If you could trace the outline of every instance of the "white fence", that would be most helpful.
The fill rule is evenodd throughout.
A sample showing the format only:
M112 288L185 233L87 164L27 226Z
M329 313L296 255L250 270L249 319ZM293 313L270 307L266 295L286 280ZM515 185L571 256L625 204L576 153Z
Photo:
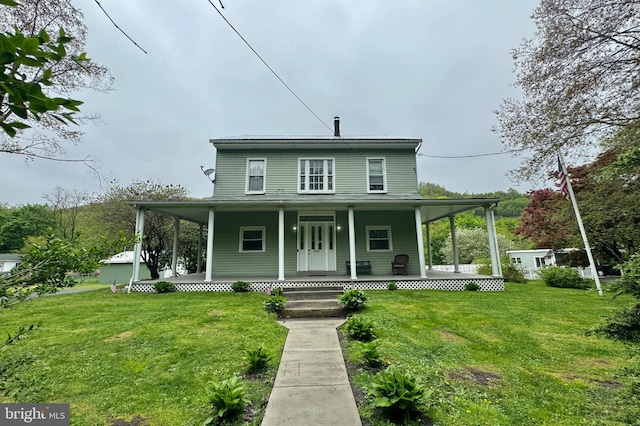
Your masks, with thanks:
M464 273L476 274L479 266L482 266L478 264L459 264L459 272ZM454 272L454 265L433 265L432 268L433 270L449 272Z

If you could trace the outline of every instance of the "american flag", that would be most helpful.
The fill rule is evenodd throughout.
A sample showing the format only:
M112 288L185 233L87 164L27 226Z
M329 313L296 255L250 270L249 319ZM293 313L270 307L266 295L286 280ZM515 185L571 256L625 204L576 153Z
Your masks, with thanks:
M568 188L567 177L563 169L562 164L559 157L558 158L558 184L561 192L565 200L569 200L569 192Z
M114 277L114 280L110 287L112 293L116 293L116 281Z

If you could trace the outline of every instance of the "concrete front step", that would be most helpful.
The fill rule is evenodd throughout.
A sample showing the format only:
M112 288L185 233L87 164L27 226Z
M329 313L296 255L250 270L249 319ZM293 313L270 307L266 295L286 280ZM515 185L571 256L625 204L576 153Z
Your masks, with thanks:
M343 292L342 286L326 286L322 287L295 287L283 289L283 294L288 300L282 313L282 317L287 318L306 318L329 317L345 317L348 311L339 304L338 299Z

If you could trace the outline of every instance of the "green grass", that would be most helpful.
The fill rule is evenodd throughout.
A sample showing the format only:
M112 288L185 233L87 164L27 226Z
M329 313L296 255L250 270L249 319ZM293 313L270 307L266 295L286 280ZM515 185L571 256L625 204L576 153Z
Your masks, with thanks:
M113 294L107 289L90 292L39 298L0 311L0 336L14 335L21 326L41 325L7 346L0 339L0 388L7 386L12 393L0 397L0 402L71 402L71 425L109 425L116 419L145 418L148 425L200 425L211 414L205 391L206 384L246 370L244 351L263 345L275 357L263 377L247 378L246 384L252 409L259 412L251 424L260 424L266 396L270 392L287 332L263 311L265 297L262 293L227 293ZM508 284L506 292L370 291L368 306L361 315L376 322L381 357L418 376L433 392L427 414L439 425L624 425L638 418L637 408L624 399L626 379L619 375L628 362L628 350L621 344L600 338L585 336L585 331L599 323L600 317L629 302L628 298L599 297L595 292L547 287L540 283ZM360 406L361 415L376 426L389 424L365 403ZM361 368L354 376L355 383L365 390L373 374ZM474 374L494 378L481 385ZM349 350L348 358L357 357L357 349Z
M71 402L71 425L110 425L116 418L129 420L137 416L147 419L148 425L200 425L211 413L204 388L208 382L220 380L245 371L244 350L263 345L275 358L263 376L246 381L248 397L252 400L252 408L260 413L254 420L255 425L260 423L265 398L270 391L286 336L286 330L265 313L262 306L265 296L260 293L229 293L113 294L107 289L69 295L40 298L0 311L0 336L14 335L21 325L40 324L40 328L29 332L21 339L8 345L0 341L0 389L3 378L11 394L0 397L0 402Z
M587 337L584 332L599 323L602 315L607 314L630 301L626 297L610 301L611 293L602 298L592 291L550 288L540 283L508 284L506 292L370 291L368 307L361 315L374 321L380 341L379 351L384 360L418 376L434 393L427 403L429 417L438 425L621 425L638 420L638 408L625 399L625 378L618 376L629 361L629 351L621 344L593 336ZM360 414L374 425L389 425L364 401L359 401ZM361 368L353 372L352 377L357 386L366 391L374 373ZM358 362L358 345L348 344L347 358Z

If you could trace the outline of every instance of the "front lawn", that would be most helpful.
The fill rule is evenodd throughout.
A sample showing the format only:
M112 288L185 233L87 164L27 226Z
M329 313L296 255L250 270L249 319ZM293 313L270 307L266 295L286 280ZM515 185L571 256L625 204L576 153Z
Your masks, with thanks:
M246 416L255 424L259 424L264 410L264 402L271 389L286 336L286 330L264 312L262 304L266 297L260 293L173 293L169 294L113 293L106 289L82 293L40 298L0 311L0 336L15 335L21 326L40 325L37 329L26 332L11 344L0 343L0 402L71 402L71 424L89 426L119 424L172 425L200 425L211 413L204 388L208 382L223 379L245 371L244 350L264 345L275 358L263 376L253 376L245 382L252 404Z
M629 424L638 420L638 408L625 398L627 380L619 374L628 366L629 354L624 345L601 338L585 335L585 331L599 323L600 317L629 302L628 297L610 301L611 292L600 298L595 291L550 288L536 282L528 284L507 284L505 292L383 291L365 292L369 298L368 307L359 315L374 322L380 342L379 351L385 364L391 363L419 377L433 392L427 402L429 407L428 416L438 425L618 425ZM350 375L357 388L366 392L376 372L362 367L358 346L347 342ZM364 398L359 398L359 409L365 424L388 425ZM425 424L423 418L406 424Z

